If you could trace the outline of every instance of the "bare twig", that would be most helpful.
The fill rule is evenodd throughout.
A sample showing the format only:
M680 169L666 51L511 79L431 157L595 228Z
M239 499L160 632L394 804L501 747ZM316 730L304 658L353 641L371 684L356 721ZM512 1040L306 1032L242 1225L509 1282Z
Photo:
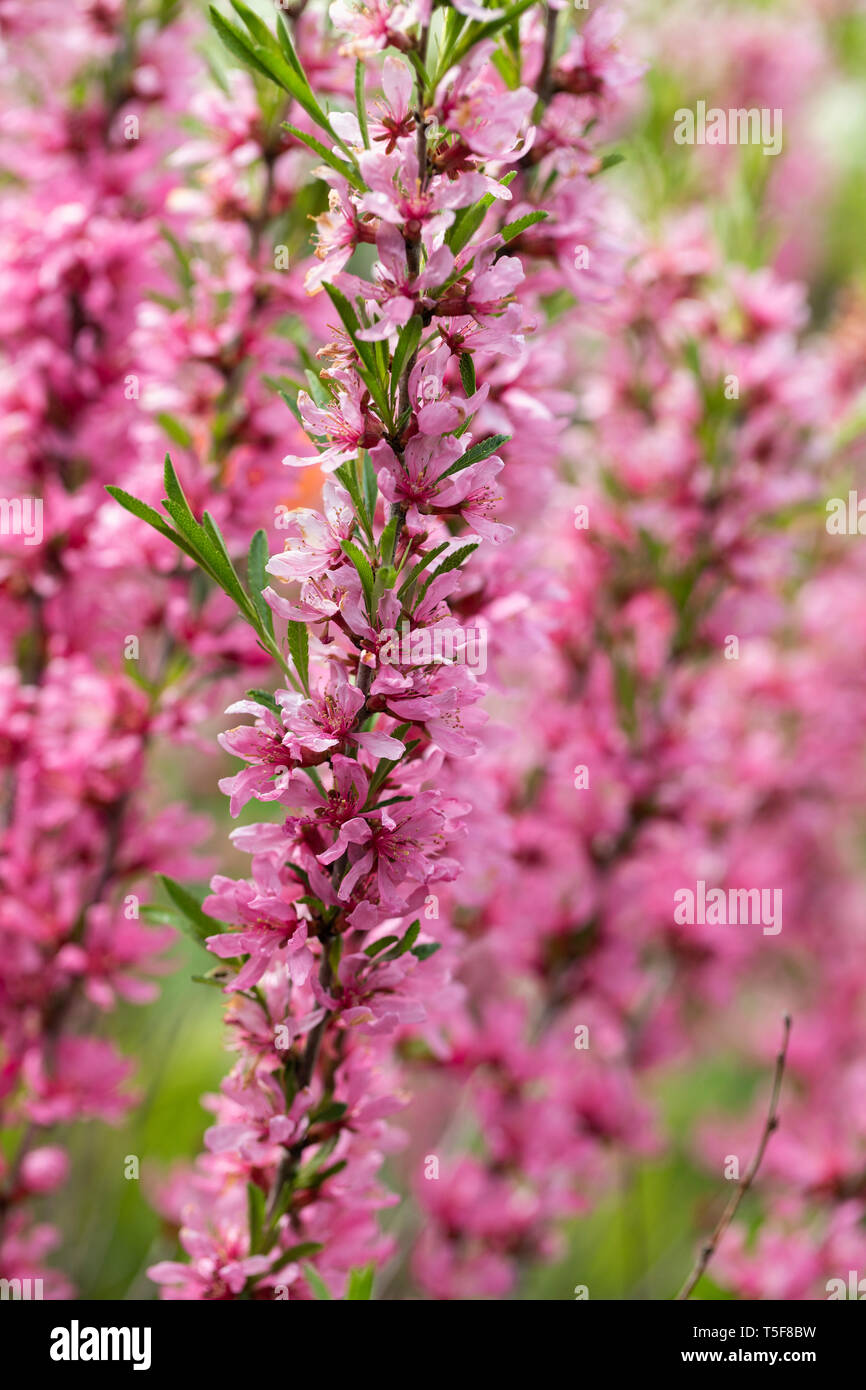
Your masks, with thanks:
M773 1084L767 1118L756 1153L744 1177L740 1180L711 1236L702 1248L693 1269L677 1295L675 1301L687 1300L707 1268L716 1251L721 1240L734 1218L745 1195L752 1185L761 1165L770 1138L779 1125L778 1108L786 1061L791 1028L791 1017L785 1014L783 1024L783 1038L781 1048L777 1056Z

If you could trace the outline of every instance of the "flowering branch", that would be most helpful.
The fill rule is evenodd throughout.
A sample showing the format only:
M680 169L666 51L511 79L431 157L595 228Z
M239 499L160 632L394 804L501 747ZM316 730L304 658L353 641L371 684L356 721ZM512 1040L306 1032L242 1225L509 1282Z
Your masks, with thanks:
M284 459L291 468L318 465L327 475L323 511L291 513L285 550L267 560L263 533L255 536L243 580L213 518L196 518L167 459L165 517L127 493L110 489L120 503L178 545L232 600L292 688L253 692L230 708L256 721L229 731L220 741L247 766L223 784L235 815L250 797L279 804L284 822L243 827L233 838L253 855L252 879L238 883L218 876L202 909L185 902L203 943L222 963L206 977L225 991L240 1060L225 1082L196 1181L208 1199L187 1210L181 1239L196 1265L162 1262L150 1272L176 1298L301 1297L342 1288L362 1255L382 1259L389 1247L376 1236L372 1215L388 1200L374 1183L382 1146L394 1144L383 1119L403 1103L388 1085L390 1042L402 1027L425 1023L425 996L446 997L449 970L432 959L442 943L422 936L421 920L439 916L434 886L458 872L446 850L463 831L468 805L443 791L443 764L474 753L483 686L464 660L468 636L450 610L449 595L462 587L462 568L484 539L499 544L511 531L493 518L503 434L473 439L475 417L490 388L477 383L474 356L510 347L523 322L513 294L523 275L519 260L505 253L511 235L545 217L540 209L491 235L483 232L487 208L510 199L509 180L486 170L522 157L536 96L524 87L504 93L493 112L479 77L500 21L447 23L437 56L441 74L434 82L427 71L428 23L391 15L395 28L382 35L368 10L339 17L356 52L392 43L404 57L384 58L384 98L369 115L360 68L354 113L325 113L310 87L288 30L279 19L276 36L239 0L232 1L242 26L213 14L218 32L234 55L281 86L303 111L307 126L289 128L325 162L317 172L331 187L329 212L318 219L318 267L306 277L311 294L325 289L338 319L337 337L318 354L326 364L289 406L314 443L314 453ZM373 245L377 258L369 279L350 272L346 263L361 244Z

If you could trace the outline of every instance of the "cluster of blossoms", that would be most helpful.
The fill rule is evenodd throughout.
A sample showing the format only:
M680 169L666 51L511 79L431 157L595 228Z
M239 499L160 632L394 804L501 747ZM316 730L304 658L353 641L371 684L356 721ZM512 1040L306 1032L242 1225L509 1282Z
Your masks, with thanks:
M317 145L331 190L328 211L317 219L317 260L305 279L312 295L324 289L337 336L318 353L322 368L291 404L313 444L284 458L292 469L316 465L327 475L322 512L301 508L288 515L284 551L249 567L246 615L278 656L273 619L287 621L288 687L230 706L255 721L230 730L220 741L246 765L223 783L235 815L252 798L271 804L280 817L236 830L233 842L253 857L250 879L215 878L203 911L216 920L205 944L222 961L213 973L229 997L228 1021L238 1060L212 1104L216 1117L194 1175L173 1184L166 1198L191 1263L160 1262L150 1272L171 1298L314 1297L321 1282L338 1294L359 1266L382 1261L392 1247L377 1235L376 1212L391 1201L377 1181L383 1155L403 1141L385 1120L405 1104L396 1045L414 1038L430 1055L445 1055L440 1018L455 1014L459 995L451 981L454 931L439 919L439 901L455 877L469 811L461 766L479 750L484 686L468 662L474 577L461 566L485 540L494 551L512 532L499 518L502 432L486 433L484 421L522 413L516 380L534 318L517 296L525 271L510 246L548 216L528 201L515 209L510 185L517 174L528 200L532 168L557 173L554 146L534 164L532 114L551 80L551 58L535 13L525 16L527 71L535 71L536 86L498 72L491 40L478 44L460 11L449 11L434 54L426 21L401 10L333 12L349 51L358 55L355 111L324 116L306 85L285 25L271 37L237 4L245 26L219 26L233 49L274 74L327 137ZM372 271L362 276L354 252L374 248ZM371 54L387 46L378 96ZM553 210L553 237L575 240ZM206 563L208 540L187 513ZM568 172L586 184L590 159ZM468 622L457 621L465 595Z

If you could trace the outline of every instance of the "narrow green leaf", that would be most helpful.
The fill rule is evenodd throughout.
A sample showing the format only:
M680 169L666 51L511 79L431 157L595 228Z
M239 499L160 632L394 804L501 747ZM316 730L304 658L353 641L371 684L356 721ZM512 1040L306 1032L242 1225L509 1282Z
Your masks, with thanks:
M387 400L384 395L378 373L375 352L372 344L358 338L360 327L356 312L343 293L333 285L325 284L325 289L338 313L345 329L351 339L360 359L362 366L361 373L385 422L390 424L391 416Z
M361 490L354 465L348 461L335 470L335 476L343 485L349 493L357 515L368 537L372 538L372 526Z
M374 520L378 495L378 484L375 469L369 456L365 451L363 457L363 475L364 495L368 514L371 522Z
M213 24L224 44L243 63L254 68L289 93L321 128L325 130L334 141L345 148L331 127L328 119L316 100L300 64L286 55L284 46L276 42L267 30L269 43L262 43L250 38L240 29L226 20L212 5L210 13ZM289 38L290 51L294 51Z
M420 932L420 921L416 919L407 929L402 939L383 956L383 960L393 960L398 958L409 951L414 945Z
M370 149L370 144L366 108L365 85L365 66L361 59L356 60L354 84L355 90L355 106L362 137L365 148Z
M428 959L440 949L442 943L438 942L430 942L415 946L411 948L411 953L417 958L422 961Z
M478 229L483 221L486 213L496 199L492 193L487 193L474 206L465 208L460 211L446 234L445 242L456 255L466 245ZM513 181L517 171L511 171L499 181L506 187Z
M300 1243L280 1252L279 1263L273 1267L279 1269L289 1262L293 1262L318 1253L324 1248L323 1243L310 1241Z
M507 9L497 18L483 24L471 24L465 35L457 45L452 58L452 65L460 62L472 48L481 42L495 36L502 29L511 24L533 4L536 0L520 0Z
M219 922L205 914L199 902L187 889L168 876L159 873L158 877L169 897L192 928L192 936L202 945L206 937L218 935L221 927Z
M375 1264L369 1264L368 1266L351 1270L346 1295L346 1301L367 1301L371 1300L375 1268Z
M265 47L277 47L277 42L262 19L240 0L230 0L232 7L246 26L255 41Z
M419 593L419 602L423 599L433 581L440 576L456 569L478 548L478 543L473 543L460 548L449 555L442 565L429 575Z
M190 255L169 227L160 225L160 234L171 249L175 258L178 276L181 285L187 290L191 289L195 281L190 262Z
M309 639L307 625L302 621L289 620L287 634L290 655L305 692L309 696Z
M477 388L476 376L474 364L474 360L471 353L465 352L460 355L459 362L459 366L462 384L467 397L471 396L476 392Z
M372 619L371 603L374 584L374 578L372 569L368 561L361 551L351 541L341 540L341 547L358 572L367 604L369 613Z
M626 156L619 152L610 152L603 156L598 172L600 173L616 166L625 161Z
M396 541L398 519L395 515L387 522L380 539L380 553L383 565L391 566L393 560Z
M423 570L440 554L447 549L448 541L442 543L426 554L415 564L398 592L398 597L402 599Z
M314 152L327 164L338 172L358 190L364 190L363 180L357 170L345 160L336 155L315 137L302 131L288 122L284 122L282 127Z
M259 1251L264 1224L266 1205L265 1195L260 1187L256 1183L248 1182L247 1187L247 1197L249 1236L249 1249L251 1253Z
M279 713L279 707L272 692L258 688L248 688L245 693L249 698L263 705L275 713Z
M253 602L263 624L270 635L274 636L273 615L272 611L262 595L262 590L270 584L266 571L266 566L269 556L269 548L266 531L259 529L252 538L249 549L247 569L248 582Z
M173 416L166 412L159 412L156 417L158 422L173 441L183 448L190 448L192 444L192 436L184 424Z
M456 460L454 464L440 476L444 478L461 471L468 467L493 455L501 446L509 441L512 436L496 435L474 445Z
M322 1101L309 1115L310 1124L316 1123L321 1124L329 1124L343 1117L347 1110L347 1103L331 1100Z
M224 587L243 612L250 613L255 617L256 609L251 603L232 561L220 529L209 513L204 511L202 521L202 529L218 557L220 568L218 572L224 579Z
M413 315L400 331L391 366L391 386L392 394L396 399L396 394L405 365L410 361L417 350L423 330L423 321L419 315Z
M272 74L256 55L252 43L243 32L220 14L214 7L210 5L209 10L212 24L225 47L246 67L251 68L264 76L273 80Z
M375 941L365 948L365 953L368 957L373 958L381 952L399 941L398 937L394 935L387 935Z
M503 239L507 243L515 239L530 227L547 218L549 213L541 209L537 209L503 226L500 233Z
M162 516L146 503L119 488L108 484L105 489L117 502L133 515L145 521L163 536L171 541L197 564L201 563L200 557L193 545L169 526Z

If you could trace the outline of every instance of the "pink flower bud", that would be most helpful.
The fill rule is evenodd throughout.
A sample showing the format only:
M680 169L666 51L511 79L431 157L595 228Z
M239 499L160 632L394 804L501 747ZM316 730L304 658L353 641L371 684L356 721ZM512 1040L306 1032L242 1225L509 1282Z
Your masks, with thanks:
M28 1192L40 1194L52 1191L63 1184L67 1177L69 1166L68 1156L64 1150L58 1146L46 1146L31 1151L24 1157L21 1167L21 1180Z

